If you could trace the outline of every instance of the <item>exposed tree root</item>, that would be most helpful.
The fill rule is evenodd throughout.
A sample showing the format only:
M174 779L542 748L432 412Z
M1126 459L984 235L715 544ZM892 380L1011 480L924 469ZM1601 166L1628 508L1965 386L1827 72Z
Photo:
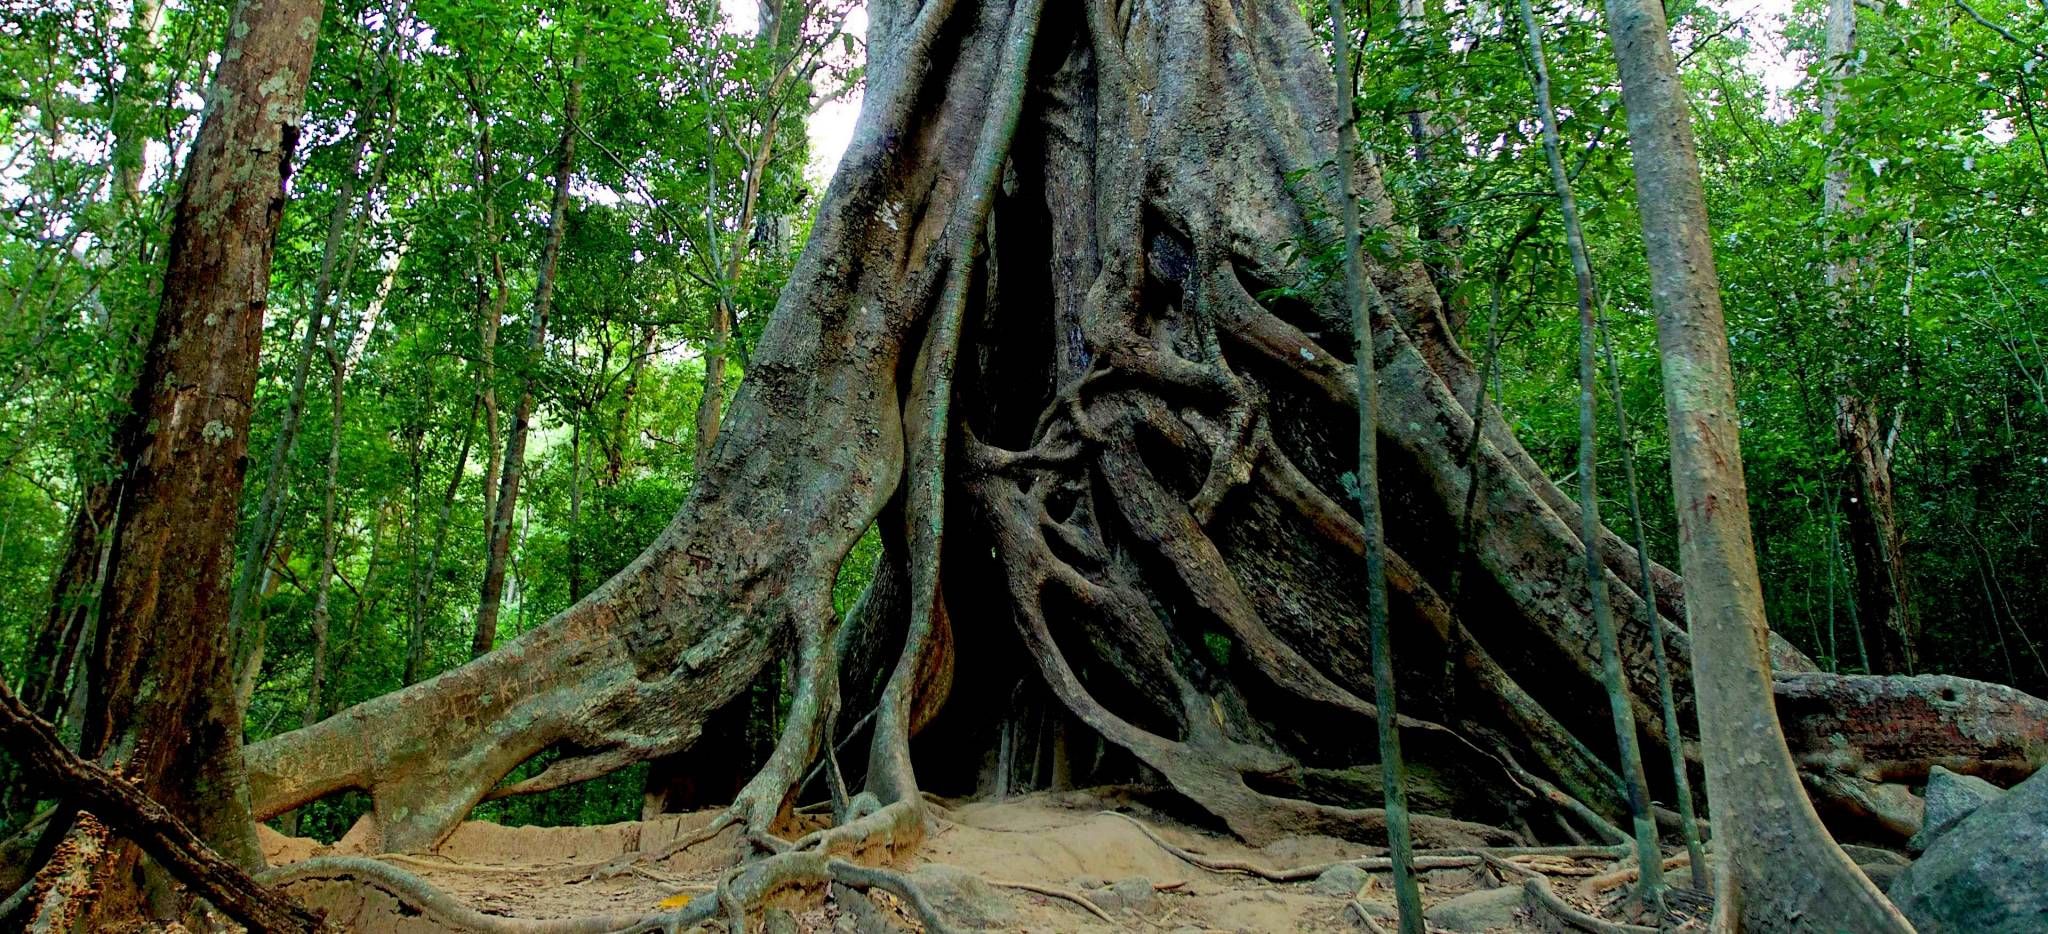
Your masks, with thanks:
M485 914L447 895L416 875L379 860L358 857L328 856L316 857L260 873L257 879L282 891L324 883L366 888L384 893L396 901L403 911L427 915L455 930L480 934L617 934L661 930L668 919L667 913L634 913L566 919L518 919Z
M1099 906L1078 893L1057 887L1035 883L994 879L987 879L989 884L999 887L1021 890L1063 900L1078 906L1107 924L1116 925L1116 920Z
M1162 850L1192 865L1212 872L1245 874L1273 882L1294 882L1312 879L1337 866L1354 866L1367 871L1388 871L1392 864L1390 859L1373 857L1331 861L1283 869L1265 867L1251 861L1207 856L1173 844L1135 818L1113 811L1103 811L1130 823ZM1424 870L1468 867L1497 860L1504 861L1509 855L1560 855L1613 856L1621 852L1614 848L1503 847L1499 848L1462 848L1438 853L1419 852L1415 860L1415 868Z
M1579 911L1561 898L1554 892L1546 879L1539 876L1527 879L1524 884L1525 900L1538 924L1546 930L1563 934L1656 934L1657 929L1638 925L1610 922Z
M114 832L133 841L175 877L235 921L261 931L317 931L325 927L321 917L251 879L242 869L205 844L177 817L122 778L68 750L52 726L31 713L5 685L0 685L0 737L25 772L43 787L62 790L69 804L84 810ZM36 910L42 921L54 926L69 927L63 920L75 909L64 902L97 886L91 875L104 865L95 849L105 845L105 834L87 832L56 853L55 871L42 887L47 898Z

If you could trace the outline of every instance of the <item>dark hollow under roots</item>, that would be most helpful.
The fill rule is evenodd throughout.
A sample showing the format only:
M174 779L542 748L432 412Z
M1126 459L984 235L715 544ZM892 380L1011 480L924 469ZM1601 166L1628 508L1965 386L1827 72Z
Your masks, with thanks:
M485 797L544 791L653 758L687 770L705 722L746 696L779 652L792 652L789 712L778 741L717 828L738 823L764 853L732 882L786 871L811 889L856 881L829 866L888 863L924 834L920 778L950 793L1119 780L1166 785L1194 811L1251 843L1304 832L1381 839L1360 569L1364 539L1343 487L1356 450L1349 317L1320 257L1331 245L1335 90L1294 3L1220 0L1152 5L1103 1L1040 15L1037 0L872 4L869 87L859 129L690 504L640 560L556 620L475 663L247 750L257 813L266 817L344 789L368 791L385 850L430 848ZM1599 838L1624 822L1579 555L1577 512L1499 422L1469 412L1478 377L1442 321L1436 289L1419 263L1377 255L1373 273L1389 304L1376 324L1396 654L1422 846L1449 847ZM1835 678L1779 643L1782 711L1821 808L1855 837L1896 838L1916 822L1907 790L1931 765L2020 776L2048 758L2048 707L2006 688L1955 679ZM1662 736L1634 553L1610 534L1600 542L1650 762ZM844 624L831 613L830 588L843 557L871 525L884 542L869 588ZM793 845L767 836L810 778L823 778L837 826ZM1398 230L1371 165L1359 178L1370 224ZM1667 645L1689 723L1689 642L1675 624ZM1682 623L1682 582L1658 568L1659 612ZM547 749L560 753L540 775L505 786L511 769ZM1468 485L1479 484L1470 543L1457 541Z

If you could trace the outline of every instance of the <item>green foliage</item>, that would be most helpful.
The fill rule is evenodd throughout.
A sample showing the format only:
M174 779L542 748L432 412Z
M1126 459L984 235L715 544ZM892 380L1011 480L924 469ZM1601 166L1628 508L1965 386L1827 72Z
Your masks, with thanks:
M624 567L670 523L694 482L694 430L713 300L728 292L739 322L728 352L741 363L782 285L808 222L806 121L813 101L857 78L858 45L840 33L846 3L786 0L775 37L734 30L715 1L343 0L324 21L274 264L249 463L266 464L277 443L322 269L332 270L334 342L312 358L303 426L286 459L279 535L250 615L266 646L245 716L252 740L302 725L314 647L309 617L320 572L332 353L347 365L338 475L338 550L322 714L403 686L417 629L423 678L466 661L484 561L484 473L529 380L539 405L518 507L504 625L510 637L536 626ZM154 307L164 221L226 12L222 3L166 7L156 32L139 27L137 3L56 2L0 13L0 191L10 207L0 235L0 547L0 663L12 681L43 621L73 511L91 485L113 475L106 453ZM554 310L539 354L525 348L565 95L580 42L586 98ZM514 822L577 823L636 816L641 772L632 769L596 783L486 806L485 816ZM359 796L341 796L305 809L301 830L331 840L368 806ZM482 421L485 326L500 291L504 300L490 383L502 421L493 435ZM862 587L877 545L870 541L847 564L846 601ZM139 199L125 204L114 185L121 166L142 168ZM245 486L246 522L263 492L259 465ZM327 244L337 204L346 223L334 251ZM553 750L513 777L537 773Z
M1876 401L1892 444L1896 496L1929 668L2048 690L2048 668L2030 646L2048 640L2038 623L2048 565L2040 535L2048 474L2048 359L2040 339L2048 282L2035 268L2048 243L2042 210L2048 155L2038 123L2048 9L2009 0L1973 6L2020 41L2010 41L1948 3L1861 11L1858 67L1835 132L1825 132L1818 114L1822 4L1803 4L1787 22L1730 17L1709 4L1671 8L1675 39L1692 99L1737 378L1755 532L1773 627L1827 666L1858 667L1850 623L1853 574L1840 515L1846 464L1834 436L1835 397L1846 392ZM1364 120L1410 242L1440 269L1454 259L1466 276L1444 290L1478 308L1495 275L1506 285L1500 398L1515 432L1555 480L1571 475L1575 427L1571 271L1547 187L1517 31L1494 8L1431 4L1423 30L1403 31L1394 4L1359 19L1367 75L1359 104L1380 117ZM1655 335L1617 88L1597 5L1569 2L1542 7L1568 166L1583 163L1575 182L1600 290L1607 305L1640 461L1653 549L1668 564L1676 555ZM1831 155L1850 169L1856 212L1824 221L1820 193ZM1769 48L1780 43L1809 71L1793 88L1768 86ZM1831 258L1857 258L1844 312L1823 273ZM1440 134L1417 160L1408 115L1420 110ZM1460 235L1448 243L1413 222L1433 206ZM1604 424L1602 471L1616 477L1619 447ZM1473 314L1462 337L1467 348L1485 347L1484 316Z

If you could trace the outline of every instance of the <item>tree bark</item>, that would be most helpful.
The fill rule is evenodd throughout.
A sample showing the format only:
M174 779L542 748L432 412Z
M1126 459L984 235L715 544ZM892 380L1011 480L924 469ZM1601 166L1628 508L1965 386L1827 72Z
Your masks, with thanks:
M1897 518L1888 452L1873 400L1853 388L1836 396L1836 440L1847 461L1842 503L1854 568L1859 621L1877 627L1874 662L1877 673L1914 673L1918 622L1904 559L1904 540ZM1857 70L1857 10L1855 0L1829 0L1824 49L1829 74L1820 103L1824 135L1830 142L1829 165L1823 188L1823 219L1834 222L1861 213L1840 147L1845 144L1838 130L1843 107L1850 101L1847 83ZM1861 327L1855 319L1857 283L1861 261L1847 252L1837 238L1831 238L1826 277L1837 325L1848 335ZM1852 368L1841 380L1849 388L1861 383Z
M570 178L575 166L578 130L582 103L585 51L580 39L572 61L563 114L564 128L559 140L548 229L538 272L531 326L526 347L529 360L503 456L500 484L496 494L486 558L486 566L472 644L473 657L489 652L495 645L519 489L524 469L524 455L536 401L534 368L538 368L543 352L556 281L556 270L567 218Z
M243 777L240 710L234 693L228 646L227 585L233 566L232 533L244 477L248 431L272 250L322 10L318 0L239 4L230 20L233 27L184 176L172 224L164 290L142 374L118 445L127 469L104 609L88 668L92 688L81 752L123 775L239 866L260 866ZM109 925L139 916L176 917L184 908L168 889L139 881L140 849L123 841L94 867L96 889L82 915L87 925Z
M1911 927L1830 838L1804 791L1774 706L1763 599L1755 562L1725 325L1686 97L1676 69L1662 7L1642 0L1608 0L1607 15L1626 107L1663 364L1674 494L1677 502L1703 751L1723 878L1717 911L1733 930L1808 930L1911 931Z

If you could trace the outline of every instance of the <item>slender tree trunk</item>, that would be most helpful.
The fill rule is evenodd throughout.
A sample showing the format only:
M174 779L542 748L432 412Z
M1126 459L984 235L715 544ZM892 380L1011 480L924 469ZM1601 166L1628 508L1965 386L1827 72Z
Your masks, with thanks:
M204 118L187 163L174 216L161 306L119 446L127 472L103 618L88 667L93 687L81 752L125 777L239 866L260 866L242 764L240 710L233 687L227 621L234 524L246 466L247 439L273 247L322 9L319 0L273 0L238 4ZM176 919L186 914L185 900L156 872L140 873L141 849L116 841L93 867L95 886L83 906L40 905L48 919L79 909L86 928L109 927L143 917Z
M1635 894L1650 911L1661 911L1664 885L1656 826L1650 810L1647 780L1639 748L1636 721L1621 666L1619 639L1608 598L1605 565L1599 554L1602 529L1596 479L1597 375L1595 360L1595 294L1591 267L1574 196L1562 157L1541 32L1527 0L1519 0L1519 13L1526 32L1545 155L1557 196L1574 275L1579 327L1579 390L1578 491L1580 502L1580 535L1591 610L1600 642L1601 666L1615 731L1619 771L1624 781L1639 869ZM1675 747L1679 733L1669 733Z
M1874 401L1855 389L1860 381L1852 372L1841 381L1849 390L1836 396L1836 440L1847 462L1842 501L1856 581L1854 593L1860 617L1877 627L1877 673L1912 673L1917 667L1916 648L1918 621L1904 560L1904 541L1896 516L1888 446L1883 443ZM1824 136L1830 144L1829 166L1823 185L1823 218L1835 222L1860 213L1845 160L1837 150L1843 142L1838 130L1842 109L1849 102L1848 80L1857 72L1857 12L1855 0L1828 0L1824 53L1829 73L1820 104ZM1852 334L1866 325L1856 319L1859 260L1834 242L1825 272L1837 326Z
M1681 837L1687 848L1694 890L1704 892L1710 889L1709 867L1695 811L1695 801L1675 698L1666 643L1669 637L1662 616L1655 611L1656 597L1634 454L1634 445L1628 422L1621 375L1609 332L1604 319L1600 323L1604 356L1610 379L1612 400L1621 450L1634 543L1642 568L1644 623L1651 636L1665 740L1671 764L1676 808L1679 816Z
M161 0L135 0L130 12L130 23L122 42L122 57L128 70L117 90L117 100L113 101L112 132L113 201L124 217L132 213L140 201L146 134L140 124L150 108L133 99L146 96L154 78L164 12Z
M1859 620L1867 621L1875 629L1874 673L1913 673L1917 668L1917 638L1919 626L1904 558L1905 540L1897 519L1892 475L1875 408L1868 399L1845 393L1837 397L1836 439L1849 463L1841 500L1856 582L1854 596Z
M566 545L568 564L569 601L574 602L586 594L581 539L582 517L582 420L580 412L577 422L571 428L570 507Z
M87 647L91 646L113 540L112 530L118 525L119 487L113 482L86 483L84 499L74 508L63 559L53 577L51 605L27 655L21 694L22 700L35 715L55 723L64 723L67 703L79 675Z
M1358 420L1358 450L1354 489L1364 536L1365 603L1375 691L1376 723L1388 840L1401 931L1405 934L1423 934L1425 928L1419 887L1415 876L1404 767L1396 718L1397 695L1390 629L1385 562L1385 540L1379 480L1376 355L1372 320L1385 311L1383 297L1363 265L1354 161L1359 146L1352 75L1350 29L1343 0L1331 0L1330 13L1335 46L1336 85L1339 117L1335 162L1338 179L1338 208L1344 235L1344 293L1353 323L1354 365Z
M625 453L632 441L631 434L633 407L639 390L640 382L646 360L653 354L657 333L654 325L647 325L643 329L636 353L631 361L623 386L610 440L604 444L606 462L604 483L609 486L617 486L623 478Z
M1762 593L1756 568L1726 333L1686 95L1678 76L1662 6L1642 0L1608 0L1607 15L1626 106L1654 305L1658 313L1671 452L1703 750L1722 873L1718 910L1731 929L1910 931L1909 925L1831 839L1806 796L1776 713Z
M700 469L711 462L711 452L717 437L725 388L726 355L724 349L730 342L732 332L725 301L722 295L713 302L710 343L704 354L705 376L695 423L696 436L693 463Z
M496 508L502 452L500 433L501 415L496 390L496 349L509 292L505 265L499 242L499 226L496 205L496 154L488 115L484 111L481 85L471 74L469 102L478 131L479 194L481 205L480 239L491 277L487 288L483 283L480 269L478 302L479 336L478 376L485 431L485 445L482 484L484 531L487 544L494 540Z
M329 356L332 372L330 403L330 442L327 454L321 527L322 553L310 618L312 641L312 657L302 724L311 724L319 719L322 690L327 668L332 586L336 570L336 557L338 545L337 506L344 414L346 372L338 354L330 347Z
M472 655L481 656L495 645L519 487L522 478L524 454L535 406L534 375L526 375L505 449L501 481L497 497L485 573L472 646ZM559 141L548 232L542 254L535 295L532 324L527 344L529 367L537 366L544 347L567 211L569 184L576 157L576 142L582 102L584 50L579 43L573 59L564 108L564 128Z
M1465 275L1461 254L1464 244L1464 229L1449 219L1443 187L1437 180L1436 144L1447 132L1430 110L1419 107L1406 115L1412 156L1420 181L1418 193L1420 204L1418 221L1422 236L1435 250L1426 265L1441 297L1444 317L1452 335L1461 334L1470 316L1470 303L1460 287ZM1399 27L1408 43L1418 45L1430 44L1425 0L1400 0Z
M775 154L780 123L771 123L763 129L761 137L748 155L748 167L742 190L741 210L735 226L735 234L725 251L720 250L716 219L717 176L714 157L707 187L706 220L707 245L718 267L714 272L715 293L711 326L711 343L705 354L705 382L697 416L696 465L708 464L719 431L730 345L737 321L731 286L738 277L751 243L746 232L751 231L765 174ZM707 112L710 107L710 82L702 84ZM715 148L719 142L715 135L706 137ZM764 21L762 29L772 28L772 21ZM762 40L767 41L768 33L762 32Z
M328 667L332 585L336 570L336 556L338 544L337 513L339 465L344 417L344 373L336 349L332 340L326 351L332 372L330 386L330 443L326 456L321 531L322 552L314 586L314 603L309 615L309 628L312 641L310 667L301 720L302 727L318 721L321 716L323 687ZM299 812L295 810L279 819L287 836L297 836ZM241 705L247 707L247 689L241 692Z
M434 521L432 541L423 564L414 568L412 605L406 657L401 680L403 684L411 684L423 677L426 667L426 627L433 610L433 589L440 572L440 562L445 546L453 507L465 475L469 454L474 439L482 392L473 402L451 474Z

